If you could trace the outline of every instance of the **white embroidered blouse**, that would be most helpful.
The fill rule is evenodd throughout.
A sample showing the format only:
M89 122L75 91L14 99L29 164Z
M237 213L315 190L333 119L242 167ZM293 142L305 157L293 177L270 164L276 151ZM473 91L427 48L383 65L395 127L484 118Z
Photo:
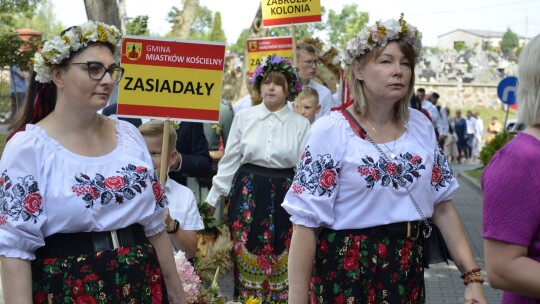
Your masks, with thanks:
M274 112L269 111L263 103L238 112L234 117L223 158L219 162L217 175L213 179L213 185L205 201L214 207L219 197L228 195L235 174L241 165L248 163L268 168L280 169L287 168L294 168L298 162L310 124L308 120L292 111L286 106L279 110Z
M58 142L48 136L42 128L30 124L26 126L26 131L17 133L7 144L0 161L0 256L28 259L35 259L34 251L44 245L44 238L57 233L65 233L114 230L138 223L144 226L145 233L150 236L164 230L165 207L168 203L154 170L145 142L137 129L129 123L116 120L117 146L112 152L100 157L88 157L75 154L62 147Z
M341 112L335 112L318 120L313 124L292 185L288 192L282 205L291 216L291 222L309 227L325 227L336 230L365 228L392 223L421 219L404 186L408 186L424 214L428 218L432 216L435 204L450 199L453 192L458 188L458 184L447 161L437 145L433 128L429 120L421 112L410 109L410 117L406 125L406 131L395 143L396 160L386 162L372 143L357 136ZM384 144L379 144L380 149L390 158L390 152ZM395 144L391 142L385 145L392 148Z

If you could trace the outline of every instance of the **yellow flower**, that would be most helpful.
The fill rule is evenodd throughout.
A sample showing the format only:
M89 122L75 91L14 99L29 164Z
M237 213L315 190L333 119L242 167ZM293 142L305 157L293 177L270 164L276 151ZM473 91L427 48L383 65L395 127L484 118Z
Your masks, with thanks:
M216 133L219 134L220 134L220 132L222 128L217 124L212 124L212 128L215 129Z
M259 304L260 302L260 300L252 296L251 296L246 300L245 304Z

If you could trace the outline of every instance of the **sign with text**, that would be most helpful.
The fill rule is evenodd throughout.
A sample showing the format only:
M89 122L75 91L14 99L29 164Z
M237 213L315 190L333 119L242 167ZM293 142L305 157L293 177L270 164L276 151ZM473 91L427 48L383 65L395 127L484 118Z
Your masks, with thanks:
M262 13L263 19L263 26L266 27L280 26L316 22L321 22L321 9L320 0L261 0Z
M248 61L248 69L250 77L257 66L261 63L261 59L269 55L277 55L283 58L288 58L292 63L292 52L293 42L292 37L268 37L266 38L259 38L253 39L249 38L247 39Z
M152 38L135 36L125 36L122 46L121 66L126 69L123 78L119 84L119 95L117 112L118 116L157 118L166 118L182 120L205 122L217 122L219 118L219 113L225 52L225 43Z

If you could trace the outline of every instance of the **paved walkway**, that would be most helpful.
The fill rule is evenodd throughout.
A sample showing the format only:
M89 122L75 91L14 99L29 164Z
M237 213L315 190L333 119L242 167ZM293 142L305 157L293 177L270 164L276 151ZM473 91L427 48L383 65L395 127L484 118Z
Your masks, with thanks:
M476 258L477 262L483 270L483 275L486 279L483 254L483 247L481 235L482 227L482 198L481 191L478 184L465 176L460 174L465 170L474 168L478 165L456 165L454 168L455 174L459 176L461 187L455 195L454 199L456 207L466 228L466 232L470 242L473 253ZM460 274L454 264L439 264L432 266L425 274L427 290L427 302L436 304L443 303L463 303L464 286L460 277ZM223 294L230 300L233 294L233 281L232 270L228 273L220 278L219 283ZM501 292L493 289L487 284L483 284L486 294L489 303L500 303L501 299ZM1 286L0 288L0 304L4 304Z

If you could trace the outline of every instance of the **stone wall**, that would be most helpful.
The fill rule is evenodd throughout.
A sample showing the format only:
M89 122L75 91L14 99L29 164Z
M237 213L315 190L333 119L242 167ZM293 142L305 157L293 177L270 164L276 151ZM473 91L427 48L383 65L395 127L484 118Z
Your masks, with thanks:
M421 87L425 89L427 93L432 92L436 92L440 95L439 104L447 106L451 109L472 108L496 109L501 108L502 103L497 94L497 84L463 84L459 86L455 83L415 82L415 90Z

